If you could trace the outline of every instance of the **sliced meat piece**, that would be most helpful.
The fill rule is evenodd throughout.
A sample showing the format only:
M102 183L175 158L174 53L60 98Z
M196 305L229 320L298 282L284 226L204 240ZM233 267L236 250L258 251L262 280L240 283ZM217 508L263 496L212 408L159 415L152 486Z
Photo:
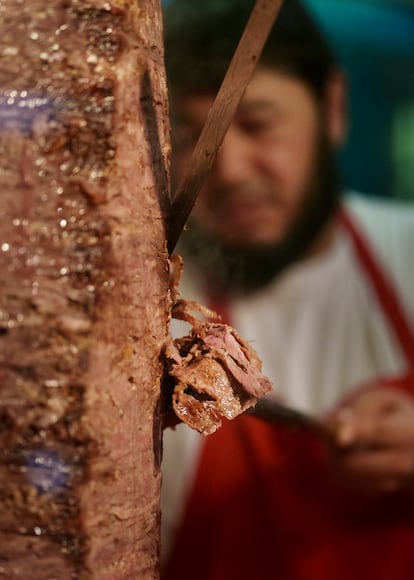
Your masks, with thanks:
M231 326L222 323L198 322L187 336L175 340L167 355L169 359L169 374L176 381L172 397L173 408L177 416L184 422L204 435L211 434L221 426L221 418L232 419L247 409L255 405L257 398L266 395L271 389L271 382L261 373L261 363L254 349L243 340Z

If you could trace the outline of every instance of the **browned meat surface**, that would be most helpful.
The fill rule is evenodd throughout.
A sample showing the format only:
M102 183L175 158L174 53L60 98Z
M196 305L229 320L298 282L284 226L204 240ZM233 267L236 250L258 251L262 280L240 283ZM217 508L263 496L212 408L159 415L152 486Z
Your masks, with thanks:
M123 0L1 0L0 5L0 273L0 577L9 580L158 579L160 456L158 413L161 367L158 357L166 338L169 312L167 258L160 200L167 189L164 160L168 153L166 120L167 116L159 1L128 2Z
M165 353L167 376L165 387L167 400L171 395L173 411L179 419L204 435L209 435L221 427L222 419L234 419L238 415L256 404L257 399L269 393L272 388L271 382L262 374L260 359L254 349L242 339L232 327L224 323L209 320L219 318L217 314L197 302L181 299L179 291L179 287L184 265L180 255L174 254L170 261L171 296L173 301L172 314L174 318L188 322L193 328L187 336L170 341ZM201 321L191 312L199 312L206 320ZM167 425L173 425L174 421L168 416L166 421Z
M194 318L190 317L194 325L189 335L174 341L174 350L169 353L170 363L169 372L176 382L172 397L172 405L177 416L184 422L204 435L211 434L220 427L222 418L233 419L247 409L255 405L257 398L266 395L271 389L271 382L261 373L261 363L254 349L241 339L234 329L225 324L214 322L202 322L194 323Z

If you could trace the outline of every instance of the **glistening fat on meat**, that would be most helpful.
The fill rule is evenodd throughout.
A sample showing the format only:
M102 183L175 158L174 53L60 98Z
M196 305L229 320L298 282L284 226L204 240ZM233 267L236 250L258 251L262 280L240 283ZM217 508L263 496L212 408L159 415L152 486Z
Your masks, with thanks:
M167 256L161 204L167 188L164 160L168 153L168 114L163 59L159 1L129 2L118 0L0 0L0 275L0 577L12 580L75 579L107 580L133 578L152 580L158 579L160 462L161 434L158 408L162 367L159 357L166 339L169 312Z
M211 434L221 426L222 418L233 419L246 410L254 406L258 398L265 396L272 388L270 381L262 373L260 360L254 349L238 335L231 326L218 322L200 321L189 312L196 309L208 317L215 316L212 312L194 302L183 300L178 297L178 286L183 266L181 258L176 255L173 260L173 275L172 292L174 301L173 316L190 323L192 328L189 334L172 342L167 349L166 357L169 376L173 378L172 406L177 417L194 429L205 435Z

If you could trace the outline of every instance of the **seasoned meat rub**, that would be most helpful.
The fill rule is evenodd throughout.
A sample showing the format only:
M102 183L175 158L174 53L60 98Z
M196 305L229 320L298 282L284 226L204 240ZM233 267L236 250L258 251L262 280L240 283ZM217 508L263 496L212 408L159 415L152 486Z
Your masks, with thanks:
M0 580L159 580L159 510L161 435L159 411L160 383L163 371L159 356L167 337L170 310L168 268L164 223L168 215L163 210L168 188L165 162L169 154L167 97L163 61L160 0L130 2L126 0L0 0L0 458Z

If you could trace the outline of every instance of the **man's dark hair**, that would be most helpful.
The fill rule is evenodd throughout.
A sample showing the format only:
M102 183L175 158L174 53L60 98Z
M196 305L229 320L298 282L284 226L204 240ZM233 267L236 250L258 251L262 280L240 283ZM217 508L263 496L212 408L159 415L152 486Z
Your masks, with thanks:
M165 52L167 75L171 82L173 91L177 93L196 92L216 93L220 85L254 5L254 0L171 0L164 8ZM336 64L335 58L327 42L310 15L299 0L285 0L275 25L268 39L260 60L263 65L278 69L302 80L318 98L323 95L327 80Z

